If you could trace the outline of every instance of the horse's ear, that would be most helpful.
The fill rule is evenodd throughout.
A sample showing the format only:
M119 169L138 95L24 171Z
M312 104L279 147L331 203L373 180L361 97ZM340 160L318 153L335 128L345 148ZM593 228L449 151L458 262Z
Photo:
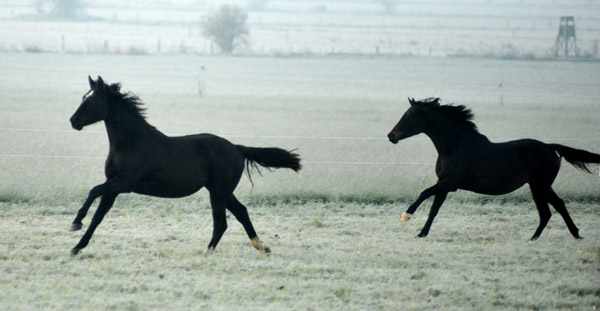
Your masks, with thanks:
M94 88L96 86L96 82L93 81L91 77L91 76L88 75L88 79L90 87L90 88Z
M97 83L100 87L104 87L105 84L102 78L100 77L102 76L98 76Z
M412 98L408 97L409 104L412 106L414 106L415 103L414 98Z

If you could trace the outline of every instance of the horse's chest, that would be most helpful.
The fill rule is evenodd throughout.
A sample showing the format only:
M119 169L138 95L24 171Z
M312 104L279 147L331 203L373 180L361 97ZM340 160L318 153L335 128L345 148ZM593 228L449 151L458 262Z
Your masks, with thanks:
M115 161L109 157L106 161L105 164L105 176L108 178L106 179L111 179L117 176L118 174L118 172Z
M109 155L105 163L105 175L107 179L111 179L126 172L126 169L131 166L129 166L117 157Z

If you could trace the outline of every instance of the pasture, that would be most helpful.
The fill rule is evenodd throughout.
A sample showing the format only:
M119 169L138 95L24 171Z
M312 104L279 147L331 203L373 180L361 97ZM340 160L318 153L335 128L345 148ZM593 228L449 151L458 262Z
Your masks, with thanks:
M424 188L433 184L436 153L430 141L421 135L392 146L385 136L408 106L406 97L423 98L433 96L473 108L480 131L494 141L531 137L600 153L600 82L595 78L600 69L598 63L512 61L405 57L385 58L308 58L206 57L187 55L146 56L6 53L0 57L0 259L0 301L10 310L94 308L118 310L173 309L246 309L355 310L424 309L537 310L546 309L591 310L600 306L600 224L598 166L592 166L593 174L586 174L564 163L553 189L567 201L567 207L585 240L575 241L556 212L538 242L528 242L539 220L527 188L503 197L482 196L460 191L449 195L426 239L414 239L424 223L431 201L426 201L409 223L399 223L400 215ZM108 82L123 82L123 90L135 92L146 103L148 122L169 135L208 132L226 137L236 144L298 148L305 167L299 174L282 170L253 174L254 186L244 176L236 194L247 207L258 234L273 252L265 256L252 249L243 230L233 217L228 218L229 228L212 257L200 258L213 227L206 191L184 199L170 200L122 194L84 251L73 258L69 253L83 232L69 232L70 224L90 188L103 181L103 160L109 148L102 124L74 132L67 121L88 89L87 75L101 75Z

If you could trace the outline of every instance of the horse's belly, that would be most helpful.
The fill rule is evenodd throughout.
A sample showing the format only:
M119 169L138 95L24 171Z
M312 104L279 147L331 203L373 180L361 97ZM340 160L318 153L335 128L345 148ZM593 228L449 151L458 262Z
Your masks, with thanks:
M135 193L154 196L168 198L178 198L188 196L196 192L202 188L202 185L198 185L183 187L175 187L155 181L156 182L139 183L134 189Z
M161 197L172 198L184 197L193 194L202 188L206 183L201 174L195 174L190 171L186 172L182 171L177 174L177 171L171 171L171 174L147 174L141 178L141 179L134 189L134 192L142 194Z
M476 185L466 184L460 187L462 189L471 191L482 194L491 195L500 195L507 194L516 190L523 186L526 183L522 182L514 182L509 184L480 184Z
M512 192L523 186L527 181L527 175L520 171L515 171L508 169L503 171L491 172L479 171L465 179L460 187L462 189L471 191L482 194L493 195L500 195Z

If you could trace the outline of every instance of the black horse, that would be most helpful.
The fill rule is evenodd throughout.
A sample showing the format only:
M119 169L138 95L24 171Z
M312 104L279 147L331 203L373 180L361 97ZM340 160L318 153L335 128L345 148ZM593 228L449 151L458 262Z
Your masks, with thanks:
M299 155L279 148L255 148L235 145L220 137L209 134L201 134L178 137L168 137L149 124L145 119L139 98L131 93L120 93L120 84L105 84L101 77L94 81L88 76L90 89L83 97L81 105L70 119L73 128L80 131L84 126L100 121L104 121L108 136L110 148L105 165L106 182L92 188L87 199L79 211L72 225L72 230L82 229L82 220L86 215L90 206L97 197L102 197L99 205L87 230L77 245L73 248L72 253L76 254L87 245L93 233L120 193L135 193L168 198L176 198L191 195L203 187L209 190L214 224L212 238L203 255L211 255L227 227L225 209L229 210L243 226L251 241L252 246L262 252L269 253L270 249L258 237L250 220L246 207L237 200L233 193L245 168L250 175L250 167L262 166L272 168L289 168L297 172L301 168Z
M524 139L500 143L492 143L483 135L478 132L476 125L472 121L473 113L464 106L441 105L438 98L431 98L419 101L409 98L410 107L388 135L389 140L395 144L400 140L422 133L426 134L432 141L438 153L436 165L436 174L439 180L435 185L423 191L418 198L406 211L402 216L401 221L407 221L422 202L431 196L435 196L428 218L418 237L424 237L428 235L432 223L448 193L461 189L483 194L498 195L509 193L528 183L540 217L540 223L531 240L537 239L552 216L548 204L552 205L564 219L569 230L574 237L579 239L578 229L569 215L564 203L550 187L558 173L562 157L578 168L590 172L585 163L600 163L600 155L556 144L548 144L532 139Z

